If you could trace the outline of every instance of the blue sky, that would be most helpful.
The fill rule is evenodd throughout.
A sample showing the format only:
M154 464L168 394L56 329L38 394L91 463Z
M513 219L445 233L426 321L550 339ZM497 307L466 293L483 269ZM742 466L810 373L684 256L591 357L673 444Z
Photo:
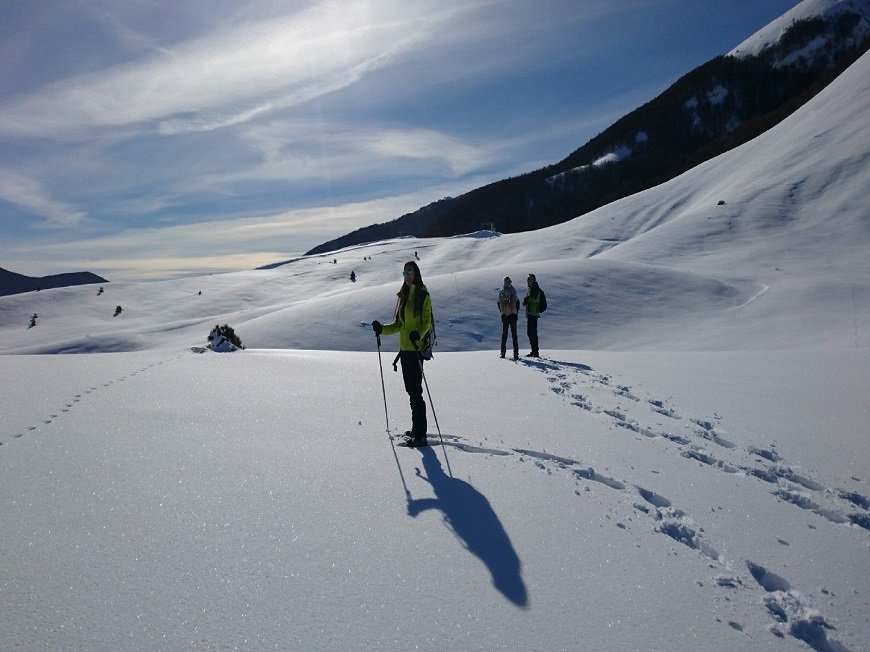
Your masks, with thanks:
M32 276L87 269L113 280L152 279L250 268L290 257L361 226L390 220L433 201L557 161L700 64L729 50L796 4L796 0L448 0L426 1L188 0L184 2L120 0L8 0L0 4L0 267Z

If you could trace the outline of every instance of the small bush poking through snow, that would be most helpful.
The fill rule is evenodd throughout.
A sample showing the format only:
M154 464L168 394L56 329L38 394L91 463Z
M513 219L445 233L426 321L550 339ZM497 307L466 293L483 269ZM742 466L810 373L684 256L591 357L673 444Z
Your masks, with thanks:
M222 352L229 352L244 348L239 337L235 333L234 329L227 324L219 326L217 324L212 330L208 336L209 348L215 351Z

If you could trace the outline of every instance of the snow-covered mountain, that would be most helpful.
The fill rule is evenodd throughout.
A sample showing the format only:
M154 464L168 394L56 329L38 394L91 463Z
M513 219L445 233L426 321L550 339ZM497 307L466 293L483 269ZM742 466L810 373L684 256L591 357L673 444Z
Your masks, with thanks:
M363 325L392 310L396 269L416 251L435 302L440 351L491 350L492 291L506 273L521 282L529 271L537 273L552 303L543 336L547 348L742 350L862 346L862 326L867 324L870 286L870 233L867 210L870 72L866 55L842 77L786 121L756 139L651 190L627 198L566 223L524 234L480 233L460 238L392 240L299 259L274 269L153 283L113 283L102 293L91 287L78 287L0 298L0 351L30 353L137 350L165 345L183 346L201 340L216 323L230 323L247 347L358 350ZM26 328L33 312L40 315L38 328Z
M660 650L858 651L870 640L870 493L867 427L870 381L870 222L865 193L870 184L870 55L865 55L830 86L773 130L666 183L552 228L521 234L478 233L455 238L390 240L300 259L272 269L160 282L71 287L0 298L0 509L5 554L0 555L0 650ZM403 262L416 254L434 300L439 338L435 359L425 367L431 448L397 449L392 438L409 423L407 396L391 365L395 337L377 349L369 321L390 318ZM551 304L540 323L543 359L500 360L496 290L506 274L520 286L527 272L536 272ZM219 354L203 350L210 330L227 322L248 349Z
M835 26L840 18L847 15L860 16L864 19L856 21L853 28L848 32L850 38L859 40L870 35L870 2L866 0L804 0L793 8L748 38L729 52L729 56L741 58L760 55L766 50L773 50L792 26L797 22L816 20ZM831 31L819 35L811 41L799 52L787 53L793 57L799 56L810 57L822 52L831 52L837 39L835 32Z
M323 253L334 249L387 238L397 235L446 236L470 232L487 223L503 233L514 233L562 223L619 199L658 185L719 154L748 141L786 118L870 48L870 0L806 0L725 56L719 56L684 75L661 94L630 113L555 164L478 188L453 198L446 198L391 221L367 226L313 248L309 253Z

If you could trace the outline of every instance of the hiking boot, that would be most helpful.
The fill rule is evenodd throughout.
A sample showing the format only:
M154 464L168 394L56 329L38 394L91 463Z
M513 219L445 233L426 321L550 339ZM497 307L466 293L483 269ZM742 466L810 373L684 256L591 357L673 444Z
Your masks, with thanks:
M407 447L423 447L428 446L427 434L415 434L410 431L406 431L403 436L402 441L397 445Z
M428 442L426 434L416 434L409 438L406 442L406 447L424 447L428 446Z

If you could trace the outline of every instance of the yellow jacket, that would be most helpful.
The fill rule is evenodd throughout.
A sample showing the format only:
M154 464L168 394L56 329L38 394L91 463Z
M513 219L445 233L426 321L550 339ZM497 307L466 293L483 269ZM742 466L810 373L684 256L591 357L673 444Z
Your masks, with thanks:
M422 343L432 326L432 309L431 298L424 285L421 290L425 293L421 313L415 315L414 310L417 289L415 285L411 285L408 298L400 315L399 311L399 305L397 301L397 313L393 322L382 326L382 333L388 335L400 333L400 351L417 351L409 336L412 331L417 331L420 337L417 347L422 348ZM396 295L401 297L401 292Z

